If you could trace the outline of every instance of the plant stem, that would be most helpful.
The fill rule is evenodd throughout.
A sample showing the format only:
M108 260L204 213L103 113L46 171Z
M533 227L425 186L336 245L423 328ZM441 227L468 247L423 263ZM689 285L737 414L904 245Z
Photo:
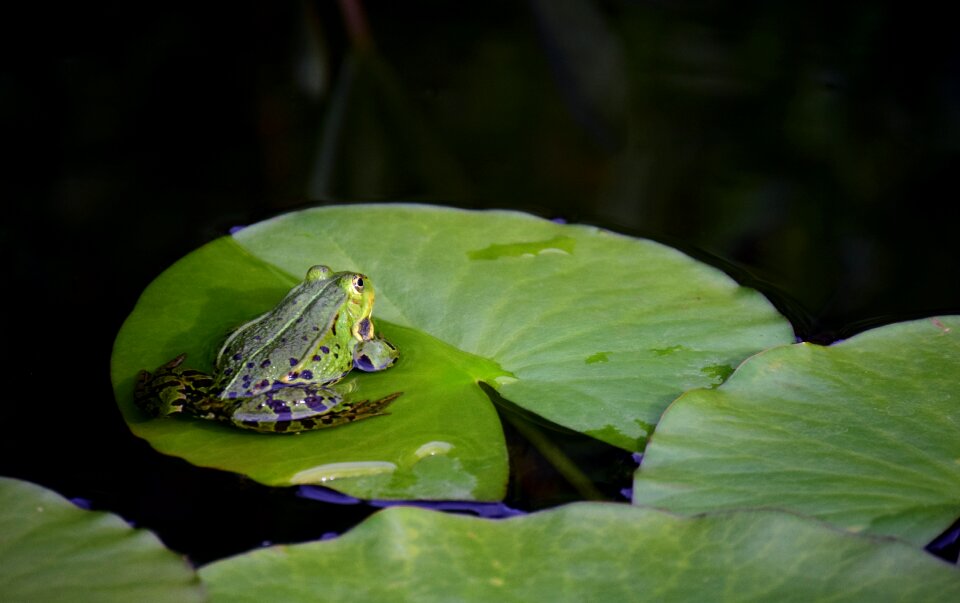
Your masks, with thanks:
M500 415L539 451L550 463L577 491L585 500L606 500L607 498L597 489L593 483L567 455L543 433L541 429L517 416L508 409Z
M361 0L339 0L340 9L343 15L345 25L349 38L354 49L361 51L373 50L373 42L367 22L366 16L362 5Z

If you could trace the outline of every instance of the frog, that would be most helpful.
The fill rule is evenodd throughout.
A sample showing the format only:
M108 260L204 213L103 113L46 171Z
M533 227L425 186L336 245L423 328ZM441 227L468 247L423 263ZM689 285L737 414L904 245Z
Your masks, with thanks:
M309 268L303 281L291 289L274 308L230 331L217 353L212 374L185 367L186 354L180 354L151 373L143 369L137 376L134 397L135 404L152 418L185 415L222 422L239 428L264 433L294 433L332 427L380 415L403 392L396 392L379 399L351 400L352 389L339 382L354 369L367 372L382 371L394 365L400 356L397 347L375 333L372 317L375 293L370 278L358 272L334 272L328 265L317 264Z

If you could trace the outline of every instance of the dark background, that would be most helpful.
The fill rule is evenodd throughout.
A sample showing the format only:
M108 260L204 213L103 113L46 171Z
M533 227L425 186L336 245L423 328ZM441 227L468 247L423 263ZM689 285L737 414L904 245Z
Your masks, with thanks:
M960 50L953 21L916 3L529 0L525 2L364 2L365 15L344 17L359 1L297 3L239 2L225 7L86 3L22 10L3 19L5 54L0 80L0 122L6 149L6 214L0 234L7 265L6 393L1 474L29 479L156 530L170 545L201 561L271 540L298 539L344 529L370 511L359 506L329 507L157 454L127 432L113 401L108 371L112 340L143 288L178 257L237 226L315 202L419 201L475 208L514 208L661 240L711 262L768 294L793 321L800 337L823 343L887 322L960 310L956 193L960 135ZM291 520L254 521L255 529L233 527L277 507Z

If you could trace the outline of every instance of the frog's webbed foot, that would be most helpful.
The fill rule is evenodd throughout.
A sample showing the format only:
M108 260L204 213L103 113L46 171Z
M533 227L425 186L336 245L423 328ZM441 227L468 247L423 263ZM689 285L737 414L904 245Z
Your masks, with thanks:
M372 417L387 414L384 409L403 392L396 392L377 400L345 401L339 393L330 388L319 386L296 386L275 389L251 398L224 401L224 412L218 418L229 422L241 428L270 433L294 433L331 427Z
M371 417L390 414L384 410L397 398L403 394L403 392L394 392L382 398L374 400L365 400L350 403L348 407L336 413L336 416L330 417L322 427L334 426L360 420ZM321 423L325 417L320 417Z
M193 414L199 414L197 406L210 397L208 392L214 381L209 375L193 369L179 368L187 354L181 354L160 367L153 373L143 370L138 373L135 386L134 399L136 405L146 413L156 417L166 416L182 412Z

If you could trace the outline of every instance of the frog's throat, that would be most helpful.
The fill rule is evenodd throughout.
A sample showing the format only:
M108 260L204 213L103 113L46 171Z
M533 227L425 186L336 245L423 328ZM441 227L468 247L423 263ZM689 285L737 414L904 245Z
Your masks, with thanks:
M360 343L371 340L374 335L374 327L371 315L369 313L354 322L354 323L351 327L351 335Z

